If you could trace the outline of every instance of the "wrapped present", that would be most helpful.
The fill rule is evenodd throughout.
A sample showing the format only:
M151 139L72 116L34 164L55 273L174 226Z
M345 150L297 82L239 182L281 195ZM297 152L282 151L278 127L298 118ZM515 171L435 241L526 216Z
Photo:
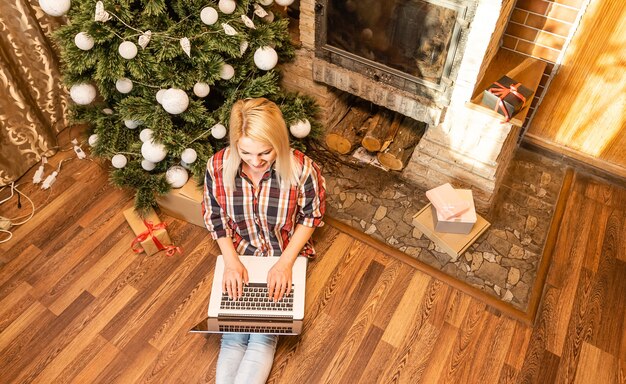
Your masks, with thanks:
M136 236L131 245L132 250L136 253L140 253L145 251L147 255L151 255L165 249L167 255L171 256L176 252L181 253L180 248L173 245L166 230L166 224L160 220L154 210L150 209L146 216L141 218L134 208L129 208L123 212L126 219Z
M508 121L530 101L534 93L533 91L524 86L519 82L506 76L504 76L492 84L483 92L482 103L505 117L505 121Z
M470 208L469 202L462 197L451 185L449 182L427 191L426 192L426 196L443 219L448 219L458 215L466 211Z
M177 218L205 228L205 225L202 208L203 196L202 190L194 180L190 178L188 182L182 187L177 189L173 189L166 195L157 197L157 203L160 207L162 212L169 216Z
M446 218L431 204L434 230L438 232L465 234L469 234L477 221L477 216L474 204L472 191L465 189L456 189L456 191L461 198L468 202L470 208L463 212L462 212L455 216Z

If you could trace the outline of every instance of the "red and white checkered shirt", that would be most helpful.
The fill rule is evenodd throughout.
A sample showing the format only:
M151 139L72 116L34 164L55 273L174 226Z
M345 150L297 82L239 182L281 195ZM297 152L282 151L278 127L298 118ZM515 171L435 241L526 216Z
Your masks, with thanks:
M301 166L298 185L281 191L276 171L271 167L265 172L256 191L251 180L240 168L235 179L235 191L229 191L224 187L222 170L224 158L228 156L230 148L223 148L208 160L205 178L203 209L205 224L213 239L224 237L231 237L236 250L240 255L280 256L290 240L298 223L308 227L317 227L323 225L322 219L325 211L325 182L317 165L308 157L298 150L292 150L293 157ZM315 253L310 240L299 254L312 257Z

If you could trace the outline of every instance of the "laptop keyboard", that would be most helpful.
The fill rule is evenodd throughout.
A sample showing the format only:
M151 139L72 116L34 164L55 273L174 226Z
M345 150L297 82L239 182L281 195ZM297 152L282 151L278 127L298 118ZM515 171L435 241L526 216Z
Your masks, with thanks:
M268 296L268 291L267 284L263 283L249 283L248 286L244 285L242 297L236 300L229 298L227 293L222 294L220 309L257 310L280 311L293 311L293 298L294 294L293 285L289 295L284 295L282 299L275 302Z
M247 333L258 333L281 334L289 334L293 333L293 329L290 327L275 327L269 326L233 325L219 325L219 331L222 332Z

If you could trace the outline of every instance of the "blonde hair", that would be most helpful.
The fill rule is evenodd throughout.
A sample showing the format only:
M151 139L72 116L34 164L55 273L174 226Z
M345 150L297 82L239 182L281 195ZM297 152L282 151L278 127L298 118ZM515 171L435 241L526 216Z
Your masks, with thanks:
M235 190L235 178L241 164L241 160L237 148L238 141L244 136L256 141L269 145L276 151L275 169L282 190L298 184L298 178L301 170L297 161L293 158L290 147L288 131L281 111L275 103L265 98L255 98L236 101L231 111L229 126L229 137L230 147L229 156L224 159L223 175L224 187Z

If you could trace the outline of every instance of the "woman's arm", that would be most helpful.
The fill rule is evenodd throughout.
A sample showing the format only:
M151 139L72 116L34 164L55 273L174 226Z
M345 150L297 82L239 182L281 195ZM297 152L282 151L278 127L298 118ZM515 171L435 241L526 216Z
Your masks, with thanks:
M224 271L222 285L223 292L227 292L230 299L234 299L241 298L243 294L243 284L248 284L248 274L247 270L240 260L230 237L221 237L216 240L224 259Z
M315 227L310 227L300 224L298 224L287 246L277 262L270 270L268 274L268 294L276 301L282 299L283 296L289 294L291 290L292 280L292 269L296 259L302 249L313 234Z

